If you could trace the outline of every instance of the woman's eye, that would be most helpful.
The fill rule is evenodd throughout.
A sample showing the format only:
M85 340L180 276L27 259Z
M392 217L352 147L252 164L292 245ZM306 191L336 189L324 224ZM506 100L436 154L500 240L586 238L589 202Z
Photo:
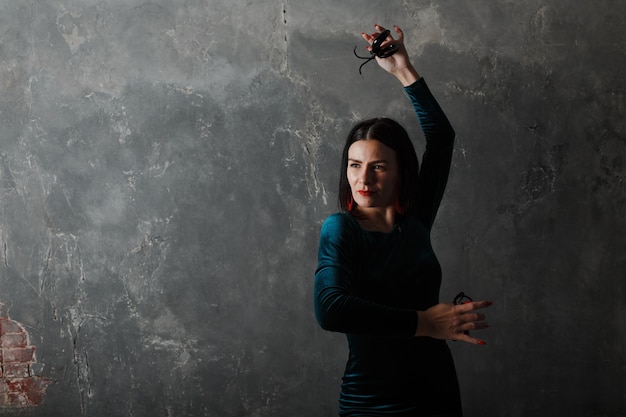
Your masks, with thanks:
M354 168L359 168L360 165L357 163L351 163L349 166L349 167Z
M376 170L384 170L386 169L384 165L375 165L374 168Z

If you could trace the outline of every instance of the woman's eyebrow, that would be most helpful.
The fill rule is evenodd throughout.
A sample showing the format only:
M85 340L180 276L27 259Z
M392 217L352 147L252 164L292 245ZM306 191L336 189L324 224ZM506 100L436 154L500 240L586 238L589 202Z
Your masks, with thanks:
M369 164L386 163L388 163L388 161L383 159L379 159L381 160L368 161ZM355 158L348 158L348 161L361 163L363 162Z

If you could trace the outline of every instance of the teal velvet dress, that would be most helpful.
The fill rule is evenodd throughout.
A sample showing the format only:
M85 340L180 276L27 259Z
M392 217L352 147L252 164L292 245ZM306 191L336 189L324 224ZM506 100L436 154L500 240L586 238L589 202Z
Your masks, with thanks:
M326 330L346 333L349 353L340 393L339 412L340 416L462 416L458 382L452 357L446 341L414 336L418 324L416 310L425 310L438 303L442 272L430 242L430 232L445 189L450 168L455 132L422 78L405 90L416 112L426 140L426 145L420 168L418 183L419 207L413 213L398 217L391 233L365 231L350 213L335 213L326 219L321 227L318 261L315 277L315 313L320 326Z

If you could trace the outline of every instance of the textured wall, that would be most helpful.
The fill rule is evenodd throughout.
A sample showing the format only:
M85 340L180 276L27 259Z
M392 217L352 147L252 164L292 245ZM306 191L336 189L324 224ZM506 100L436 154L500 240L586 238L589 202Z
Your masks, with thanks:
M4 416L333 416L347 347L342 335L321 332L312 315L312 287L319 223L335 209L339 154L347 130L358 118L392 115L410 129L420 150L422 138L401 87L372 63L359 78L352 49L373 23L403 26L411 54L458 131L458 144L449 186L433 237L445 273L442 295L446 301L461 289L478 298L494 299L486 348L453 343L468 416L622 416L626 414L626 323L625 150L626 3L621 0L587 2L494 0L427 2L351 1L133 0L0 0L0 298L6 314L29 334L37 355L31 372L49 381L41 406L1 410Z

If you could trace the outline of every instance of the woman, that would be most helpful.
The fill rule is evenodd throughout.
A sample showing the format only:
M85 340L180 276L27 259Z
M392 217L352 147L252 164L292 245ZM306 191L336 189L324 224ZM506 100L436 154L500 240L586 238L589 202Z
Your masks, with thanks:
M318 323L326 330L347 333L349 356L343 378L339 415L344 416L462 416L459 388L453 361L445 339L462 341L481 345L483 341L470 335L468 331L487 328L484 315L474 311L490 306L488 300L457 305L439 303L441 269L430 243L430 232L448 179L455 132L423 80L409 60L403 41L403 33L396 25L397 41L389 35L380 47L392 45L398 51L388 58L376 58L378 65L401 81L416 112L426 139L426 148L420 169L414 148L404 128L391 119L380 118L363 121L352 128L344 148L341 169L339 200L342 211L327 218L321 229L318 265L315 278L315 310ZM377 33L361 35L371 45L377 35L386 29L376 24Z

